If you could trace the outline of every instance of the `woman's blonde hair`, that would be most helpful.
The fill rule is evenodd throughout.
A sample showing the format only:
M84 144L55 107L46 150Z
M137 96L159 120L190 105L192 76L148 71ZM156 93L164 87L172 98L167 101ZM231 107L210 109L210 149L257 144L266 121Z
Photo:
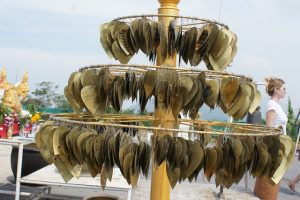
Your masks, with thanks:
M273 96L275 89L275 88L279 88L284 84L286 83L281 79L280 78L268 77L270 78L265 78L266 84L266 91L269 96Z

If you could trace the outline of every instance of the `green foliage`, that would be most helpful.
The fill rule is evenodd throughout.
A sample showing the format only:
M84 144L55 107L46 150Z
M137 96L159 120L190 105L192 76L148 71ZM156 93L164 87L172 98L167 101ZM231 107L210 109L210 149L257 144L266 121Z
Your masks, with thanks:
M31 103L27 105L27 110L31 113L29 114L33 115L37 113L37 107L33 101L32 103Z
M37 107L35 108L39 108L42 107L42 103L43 104L41 100L33 97L34 96L28 95L27 96L22 102L22 105L25 106L26 110L27 109L29 105L34 105Z
M148 126L153 126L152 122L150 121L142 121L141 123L145 126L150 127ZM153 115L153 113L149 113L146 108L144 111L139 113L141 115Z
M113 107L111 106L107 106L105 109L105 113L112 114L118 114L118 113L122 114L133 115L134 113L134 109L119 110L121 111L119 112L115 111Z
M35 112L38 111L42 112L51 108L55 108L56 109L61 110L64 112L68 112L73 110L72 108L66 99L64 95L60 94L57 94L56 92L59 86L54 83L54 82L49 81L45 81L37 84L37 88L29 95L26 98L22 103L26 109L30 110L30 106L34 104L36 109Z
M112 106L107 106L105 109L105 113L112 114L116 114L117 113L113 108Z
M54 95L53 102L56 108L64 110L73 110L69 103L66 99L64 95L56 95L55 97Z
M288 99L288 119L293 119L294 118L294 114L292 106L290 96Z
M54 82L46 81L37 84L37 88L32 92L32 94L34 97L34 98L39 100L41 105L38 106L40 107L51 107L53 104L53 99L57 96L56 91L57 90L59 86L57 84L56 86Z
M291 101L290 96L288 99L288 113L287 118L288 116L287 129L287 134L291 136L291 138L295 141L297 138L297 128L295 127L293 128L294 123L295 119L294 115ZM297 123L296 124L297 126Z
M142 115L147 115L152 114L154 113L149 113L146 108L142 113L140 110L139 114Z
M127 109L125 110L121 110L120 113L129 115L133 115L134 113L134 109Z
M134 109L125 109L127 110L122 110L118 113L130 115L132 115L134 114ZM106 113L113 114L117 114L118 112L115 111L112 106L108 106L107 108L106 106ZM150 121L142 121L141 123L145 126L152 126L152 122ZM138 113L141 115L149 115L150 113L149 114L145 108L145 111L143 112Z
M0 103L0 123L3 123L4 115L8 115L11 111L8 107L4 106L3 103Z
M19 118L20 128L22 129L25 125L29 119L30 118L23 117L25 118Z

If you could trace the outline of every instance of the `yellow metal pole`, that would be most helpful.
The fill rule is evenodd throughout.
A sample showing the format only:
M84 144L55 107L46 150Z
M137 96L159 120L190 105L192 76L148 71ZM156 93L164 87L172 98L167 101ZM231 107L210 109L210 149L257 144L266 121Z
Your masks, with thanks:
M166 162L164 162L158 167L153 164L152 176L151 183L151 200L170 200L170 184L167 176L166 169ZM174 124L176 120L173 116L171 109L167 108L162 105L158 104L157 108L154 115L156 121L155 125L167 128L174 128ZM176 8L180 0L158 0L160 4L160 8L158 10L158 14L179 15L179 10ZM164 62L162 61L160 47L158 47L157 52L157 59L156 63L158 67L163 64L167 64L171 66L176 66L176 56L170 57L172 58L167 58ZM171 17L159 17L159 20L165 28L165 31L168 31L168 26L170 22L173 18ZM168 133L155 132L154 135L164 134Z
M160 7L158 10L158 14L162 14L178 16L179 15L179 11L177 8L177 4L181 1L179 0L158 0L160 3ZM160 47L158 47L157 54L157 66L159 66L162 64L168 64L172 66L176 66L176 55L173 56L175 57L169 58L168 58L163 62L161 58ZM168 26L173 17L159 17L159 22L160 22L165 26L165 30L167 34L168 28Z

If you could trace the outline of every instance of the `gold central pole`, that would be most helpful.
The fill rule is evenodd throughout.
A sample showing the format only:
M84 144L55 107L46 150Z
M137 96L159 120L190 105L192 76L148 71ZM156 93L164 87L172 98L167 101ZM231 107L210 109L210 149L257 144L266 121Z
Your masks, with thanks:
M166 169L166 162L163 162L158 168L153 161L152 177L151 182L151 200L170 200L170 184L167 176ZM170 108L167 108L163 105L158 104L154 116L156 121L155 125L166 128L174 128L174 124L176 120L174 117ZM176 15L177 17L179 14L179 10L176 8L180 0L158 0L160 4L160 8L158 10L158 14ZM164 61L162 61L160 47L158 47L157 52L157 60L156 65L159 66L163 64L167 64L171 66L176 66L176 55L168 58ZM173 17L159 17L159 22L161 22L164 27L166 32L168 31L168 26ZM157 135L162 134L167 134L165 133L156 132L153 134Z

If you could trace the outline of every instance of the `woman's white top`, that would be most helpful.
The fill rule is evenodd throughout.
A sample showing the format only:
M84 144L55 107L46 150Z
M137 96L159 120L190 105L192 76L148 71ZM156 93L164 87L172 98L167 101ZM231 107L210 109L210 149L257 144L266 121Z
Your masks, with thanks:
M274 100L270 100L267 105L267 112L271 110L275 111L276 115L275 120L273 126L275 127L282 126L284 131L285 136L286 134L286 127L288 119L287 116L280 105L275 101Z

